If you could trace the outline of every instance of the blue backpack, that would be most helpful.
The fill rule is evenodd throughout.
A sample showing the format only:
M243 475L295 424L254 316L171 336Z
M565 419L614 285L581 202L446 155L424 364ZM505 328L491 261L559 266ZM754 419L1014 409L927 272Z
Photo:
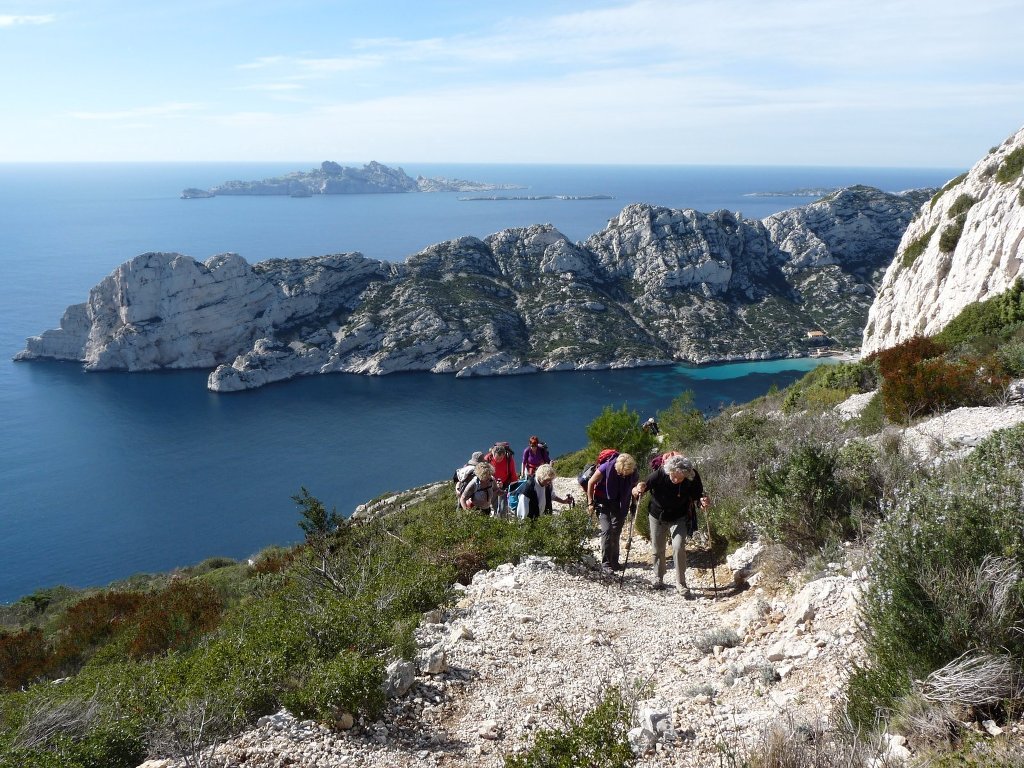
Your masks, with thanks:
M524 492L529 479L528 477L514 482L509 486L508 493L508 499L509 507L520 519L524 519L528 511L528 502L524 497Z

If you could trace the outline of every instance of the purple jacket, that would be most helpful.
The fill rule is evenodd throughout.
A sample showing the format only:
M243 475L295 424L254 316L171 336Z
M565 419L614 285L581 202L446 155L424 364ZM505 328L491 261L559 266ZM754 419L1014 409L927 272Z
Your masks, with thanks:
M599 487L607 499L613 502L617 502L623 515L627 514L632 497L631 494L634 487L638 482L638 472L634 471L631 475L624 477L614 470L614 460L609 460L595 469L603 477L599 482Z

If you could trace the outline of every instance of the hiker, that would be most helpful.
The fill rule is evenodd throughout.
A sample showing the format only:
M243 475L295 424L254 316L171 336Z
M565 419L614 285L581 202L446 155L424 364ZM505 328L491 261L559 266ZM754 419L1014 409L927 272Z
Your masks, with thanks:
M620 536L629 510L632 491L638 480L636 460L630 454L620 453L614 459L610 459L597 466L587 485L588 510L596 512L600 529L602 568L607 571L623 570L624 566L619 561Z
M641 430L648 432L652 435L656 437L659 433L659 427L654 417L649 417L646 422L642 425Z
M525 512L519 517L534 519L538 518L541 514L553 514L552 501L571 506L575 506L575 498L569 493L564 498L554 493L553 484L556 473L551 464L546 463L539 466L533 474L525 481L525 485L520 492L519 504L526 504Z
M539 466L550 463L550 458L547 445L539 440L538 436L531 436L528 441L528 445L524 450L522 457L522 476L532 476Z
M643 481L637 484L632 493L637 499L649 490L651 495L649 509L650 538L653 548L653 563L654 577L651 588L659 590L664 588L666 538L671 538L676 577L676 591L687 599L692 599L692 594L686 585L686 569L687 565L685 542L687 536L696 530L696 506L706 509L709 505L708 498L704 493L701 478L691 460L677 454L669 457Z
M493 467L493 476L497 484L497 499L494 509L495 517L506 517L508 512L507 493L509 486L519 478L516 468L513 451L507 442L497 442L483 459Z
M477 451L472 453L466 464L459 468L453 473L452 480L455 486L455 491L457 502L461 504L460 497L467 484L475 477L474 471L477 464L483 461L483 452Z
M494 514L499 496L498 485L494 478L492 465L484 461L480 461L474 468L475 477L464 488L459 498L461 507L468 510L475 509L483 514Z

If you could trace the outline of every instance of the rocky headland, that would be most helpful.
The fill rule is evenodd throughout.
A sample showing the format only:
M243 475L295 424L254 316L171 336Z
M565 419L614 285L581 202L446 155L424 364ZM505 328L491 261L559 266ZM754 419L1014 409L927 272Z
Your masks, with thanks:
M988 153L966 173L950 181L921 210L907 228L897 252L884 277L864 331L862 348L865 354L896 345L916 335L935 335L968 304L985 300L1006 291L1024 272L1024 127Z
M372 161L362 167L342 166L334 161L324 161L319 168L308 171L297 171L278 177L252 181L228 181L209 189L188 188L182 192L182 199L209 198L219 196L282 196L303 197L316 195L405 193L414 192L477 192L523 188L517 185L497 184L439 177L429 178L419 176L414 180L401 168L394 168Z
M88 302L68 307L58 328L29 339L18 360L52 359L82 362L86 370L142 371L169 368L212 368L208 388L221 392L248 389L298 376L334 372L377 374L417 370L471 376L802 356L823 342L848 347L857 345L876 288L909 222L933 190L891 193L857 185L758 222L727 211L705 213L639 204L627 206L603 230L576 244L548 224L505 230L485 238L463 237L432 246L398 264L351 253L292 260L274 259L251 265L238 255L222 253L202 263L181 254L147 253L126 262L91 290ZM809 340L811 329L823 334Z

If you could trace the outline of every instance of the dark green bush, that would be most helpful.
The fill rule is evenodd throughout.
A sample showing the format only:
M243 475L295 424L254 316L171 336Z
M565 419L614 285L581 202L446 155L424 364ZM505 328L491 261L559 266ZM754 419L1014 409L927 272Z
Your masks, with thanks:
M1004 183L1008 183L1012 182L1021 176L1022 170L1024 170L1024 147L1020 147L1008 154L1004 159L995 177L998 182Z
M702 412L693 405L694 399L692 390L685 390L672 401L668 408L659 413L657 419L661 430L664 434L663 447L686 452L705 441L708 436L708 423Z
M962 235L965 224L965 218L962 217L957 219L951 224L944 228L940 236L939 244L940 250L944 253L953 253Z
M943 346L948 347L965 344L977 344L979 340L990 339L989 347L994 347L1000 342L1009 338L1024 322L1024 281L1018 279L1012 287L1002 294L981 302L972 303L966 307L938 334L934 337L936 342Z
M942 195L965 180L968 174L966 172L959 175L948 182L931 198L930 207L934 207L935 204Z
M904 268L909 268L926 249L938 225L935 225L919 237L912 241L903 251L901 263Z
M958 196L950 207L947 213L947 217L952 219L965 214L979 201L972 196L966 193Z
M966 652L1007 654L1019 665L1024 664L1024 637L1015 629L1024 619L1024 585L1020 579L1024 558L1024 520L1020 515L1024 477L1024 426L998 432L982 443L963 465L948 465L898 496L881 525L869 567L871 578L862 606L867 629L866 649L869 663L852 678L849 691L849 713L857 724L868 727L894 708L899 698L910 691L911 680L921 680Z
M384 709L385 701L383 687L385 663L382 659L363 655L352 651L343 650L333 659L319 662L307 672L298 688L286 694L283 700L284 705L297 716L331 722L342 712L358 712L374 718Z
M627 768L636 762L627 735L630 727L631 709L625 705L618 689L613 688L604 694L595 708L584 714L560 711L561 727L543 730L538 733L531 747L523 753L505 758L504 768Z
M587 434L590 441L590 447L594 455L603 448L615 448L621 452L633 455L641 467L646 463L656 443L654 436L642 429L639 415L624 405L617 411L610 406L606 406L598 417L587 426Z
M810 554L828 543L843 539L851 530L850 494L839 476L838 452L826 445L807 443L780 458L770 459L758 472L755 497L750 509L751 519L769 540L803 554Z

